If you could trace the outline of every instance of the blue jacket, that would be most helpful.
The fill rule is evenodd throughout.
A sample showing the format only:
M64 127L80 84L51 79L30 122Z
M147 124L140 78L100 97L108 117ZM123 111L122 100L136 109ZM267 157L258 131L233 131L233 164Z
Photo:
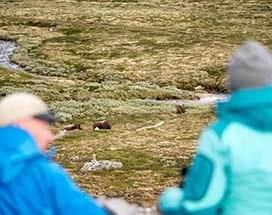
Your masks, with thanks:
M34 141L28 133L23 130L13 126L0 128L0 214L3 215L57 215L73 215L77 214L82 215L106 215L106 211L90 196L83 192L70 178L63 168L51 161L37 149Z
M159 200L159 206L163 214L170 215L178 214L203 215L212 215L216 214L229 215L272 215L272 139L272 87L265 87L257 89L244 89L233 93L228 101L223 103L219 103L217 107L218 120L204 130L200 138L196 155L185 181L184 188L169 188L162 193Z

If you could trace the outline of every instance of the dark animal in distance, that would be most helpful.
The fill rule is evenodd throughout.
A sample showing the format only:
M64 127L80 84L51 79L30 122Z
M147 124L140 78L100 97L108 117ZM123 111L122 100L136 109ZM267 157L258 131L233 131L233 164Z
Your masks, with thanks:
M111 123L107 121L103 121L105 122L97 122L93 124L93 128L94 130L99 129L111 129L112 127Z
M179 114L185 113L185 110L186 108L184 104L180 104L176 105L176 113Z
M67 125L63 128L68 131L79 129L77 130L82 130L81 125L79 124L70 124L72 125Z

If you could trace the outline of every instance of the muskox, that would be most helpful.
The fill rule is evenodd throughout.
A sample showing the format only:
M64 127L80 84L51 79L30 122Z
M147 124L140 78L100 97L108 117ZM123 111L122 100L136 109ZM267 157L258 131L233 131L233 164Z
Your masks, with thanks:
M185 110L186 108L184 104L180 104L176 105L176 113L179 114L185 113Z
M111 123L107 121L102 121L104 122L97 122L93 124L93 128L94 130L105 129L111 129L112 127Z
M75 130L82 130L82 129L80 124L70 124L72 125L67 125L63 128L68 131Z

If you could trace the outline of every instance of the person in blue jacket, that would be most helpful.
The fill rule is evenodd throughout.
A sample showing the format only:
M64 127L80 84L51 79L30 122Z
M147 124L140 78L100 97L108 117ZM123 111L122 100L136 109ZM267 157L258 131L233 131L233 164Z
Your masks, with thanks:
M53 114L49 112L45 103L38 97L32 94L26 93L16 93L4 97L0 102L0 215L76 215L105 215L114 213L101 205L92 197L79 188L68 175L63 168L49 159L46 155L47 149L49 145L54 139L53 135L48 124L55 122L56 118Z
M220 102L217 106L217 113L218 119L203 131L199 140L197 151L187 175L183 187L171 187L162 192L158 201L158 207L162 214L167 215L213 215L217 214L228 215L272 215L272 155L272 57L270 51L260 43L255 41L246 41L236 50L229 60L227 68L229 86L231 93L228 101Z

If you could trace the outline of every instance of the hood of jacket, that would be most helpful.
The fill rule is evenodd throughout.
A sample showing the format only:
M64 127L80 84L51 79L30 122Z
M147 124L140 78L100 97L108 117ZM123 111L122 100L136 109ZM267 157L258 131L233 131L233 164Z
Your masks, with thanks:
M0 139L1 143L0 148L0 159L1 157L0 166L0 184L5 184L14 179L17 175L22 173L27 164L33 159L39 156L43 156L37 147L33 139L26 131L15 126L9 126L5 127L0 127Z
M272 131L272 86L267 87L239 90L231 94L229 100L225 102L218 103L217 108L217 114L219 119L230 121L237 121L259 130L268 131Z

